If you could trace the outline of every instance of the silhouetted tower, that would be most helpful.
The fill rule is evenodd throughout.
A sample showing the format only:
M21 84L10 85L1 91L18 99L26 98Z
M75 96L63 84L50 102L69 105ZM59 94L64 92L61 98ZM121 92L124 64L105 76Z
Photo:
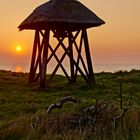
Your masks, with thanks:
M94 84L95 81L92 64L89 47L87 32L87 28L99 26L105 23L103 20L98 17L91 11L86 7L78 1L74 0L51 0L36 8L27 19L25 19L18 28L21 30L28 29L35 30L35 35L31 63L29 77L29 83L33 82L39 78L40 80L40 87L45 88L46 82L51 80L54 76L59 68L60 67L69 81L70 82L75 83L78 73L81 74L85 81L89 84ZM47 68L49 63L52 59L55 58L57 64L50 76L46 79ZM67 63L69 63L70 69L70 76L64 66L63 61L67 56ZM54 43L50 43L50 37L53 33L53 38L57 39L58 44L53 47ZM63 50L61 57L58 56L57 52L61 46ZM36 75L38 69L39 73ZM84 50L84 56L82 55Z

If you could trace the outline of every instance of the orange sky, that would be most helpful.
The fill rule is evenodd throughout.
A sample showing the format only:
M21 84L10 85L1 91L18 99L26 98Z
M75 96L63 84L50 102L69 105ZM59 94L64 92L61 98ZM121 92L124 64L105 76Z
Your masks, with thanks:
M103 0L82 0L80 1L93 11L101 18L107 23L101 27L90 29L89 32L89 39L92 57L94 59L93 63L96 64L140 64L140 0L111 0L107 1ZM10 0L5 0L0 2L0 59L0 70L1 66L8 65L12 67L19 65L24 66L22 67L30 65L30 60L33 41L34 31L26 31L18 32L17 26L38 6L47 0L16 0L8 1ZM23 52L18 54L15 50L17 45L21 45L23 48Z

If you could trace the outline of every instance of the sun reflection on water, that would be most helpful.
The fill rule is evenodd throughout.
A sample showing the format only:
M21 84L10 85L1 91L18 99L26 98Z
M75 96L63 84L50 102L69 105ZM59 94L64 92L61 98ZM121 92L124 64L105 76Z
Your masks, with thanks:
M16 66L15 68L15 72L23 72L23 67L21 66Z

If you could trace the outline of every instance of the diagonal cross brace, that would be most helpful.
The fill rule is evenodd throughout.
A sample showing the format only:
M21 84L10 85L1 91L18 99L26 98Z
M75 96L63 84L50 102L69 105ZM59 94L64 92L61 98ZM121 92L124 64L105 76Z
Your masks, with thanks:
M67 55L67 53L69 54L68 51L70 46L68 46L68 48L65 47L64 51L65 50L64 54L62 56L61 59L59 61L53 72L52 73L50 77L49 80L51 80L54 76L63 61L65 57ZM63 47L63 46L66 46L63 44L62 39L59 38L56 39L59 41L59 44ZM77 32L74 37L76 39L80 31ZM55 35L55 31L53 31ZM65 50L65 49L67 49ZM67 51L66 51L67 50ZM69 55L68 56L69 56Z
M57 38L57 39L61 44L61 45L63 48L65 52L64 53L58 64L54 70L50 78L50 81L52 79L58 69L60 65L64 59L67 54L70 58L70 53L69 52L70 46L67 47L69 48L66 48L62 41L61 42L60 38ZM88 84L89 82L89 80L88 79L82 71L79 66L73 58L72 59L72 60L74 64L80 73L83 77ZM78 31L74 37L72 41L73 44L74 42L74 41L77 37L80 31Z

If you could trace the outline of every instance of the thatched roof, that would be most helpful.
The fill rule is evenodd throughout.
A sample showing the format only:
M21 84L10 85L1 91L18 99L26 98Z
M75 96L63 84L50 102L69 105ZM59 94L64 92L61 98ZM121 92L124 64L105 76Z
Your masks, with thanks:
M48 28L52 29L56 29L58 28L75 30L78 28L87 28L92 27L99 26L105 23L105 22L96 15L90 10L77 0L51 0L47 2L38 7L31 13L29 17L22 22L18 28L21 30L28 29L44 29Z

